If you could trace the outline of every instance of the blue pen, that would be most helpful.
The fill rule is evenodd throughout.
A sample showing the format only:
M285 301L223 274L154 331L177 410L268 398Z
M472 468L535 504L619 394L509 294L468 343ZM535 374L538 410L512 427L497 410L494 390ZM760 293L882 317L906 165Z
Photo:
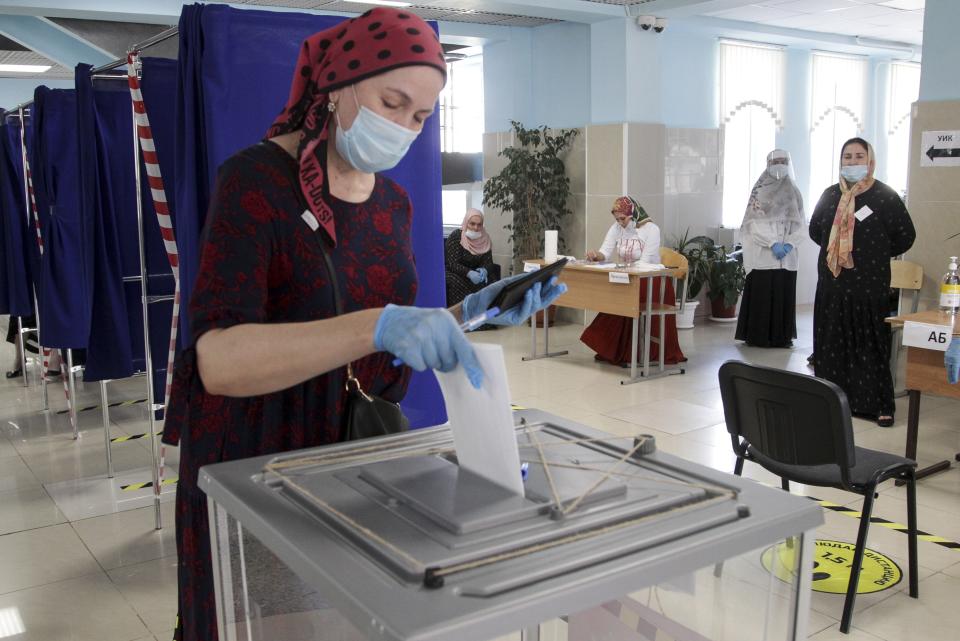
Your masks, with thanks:
M495 317L501 313L499 307L491 307L483 313L463 323L459 326L462 331L466 332L471 331L476 329ZM403 365L402 359L397 358L393 360L392 365L395 367Z

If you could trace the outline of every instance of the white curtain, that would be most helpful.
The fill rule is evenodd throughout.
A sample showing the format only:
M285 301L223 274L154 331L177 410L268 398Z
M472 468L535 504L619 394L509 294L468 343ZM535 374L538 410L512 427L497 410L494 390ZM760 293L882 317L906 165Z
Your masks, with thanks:
M739 228L752 186L766 166L766 156L774 148L777 129L783 127L782 107L783 99L784 53L781 47L731 41L720 41L720 120L724 133L723 156L723 191L722 226L730 228Z
M785 58L783 48L776 46L723 40L720 44L720 120L722 124L728 122L735 117L738 111L747 106L754 106L766 111L771 117L779 129L783 127L784 64Z
M809 208L811 212L825 188L838 181L840 146L849 138L860 135L864 129L866 93L867 62L865 58L840 54L815 52L812 57L813 72L811 102L811 154Z
M911 106L919 97L920 65L913 63L894 63L890 65L886 123L887 149L885 161L886 175L886 182L899 193L906 192L908 175L911 114Z

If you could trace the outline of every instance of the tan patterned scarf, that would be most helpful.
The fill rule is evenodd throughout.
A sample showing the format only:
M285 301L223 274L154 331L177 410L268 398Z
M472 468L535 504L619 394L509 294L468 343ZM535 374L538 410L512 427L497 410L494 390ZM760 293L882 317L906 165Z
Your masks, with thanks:
M854 237L855 215L855 200L857 196L869 190L874 184L875 159L873 147L867 143L868 161L868 173L863 179L851 185L841 176L838 180L842 195L838 204L828 240L826 260L828 267L835 278L839 276L841 269L852 269L854 265L852 256ZM845 148L855 141L849 141L843 146Z

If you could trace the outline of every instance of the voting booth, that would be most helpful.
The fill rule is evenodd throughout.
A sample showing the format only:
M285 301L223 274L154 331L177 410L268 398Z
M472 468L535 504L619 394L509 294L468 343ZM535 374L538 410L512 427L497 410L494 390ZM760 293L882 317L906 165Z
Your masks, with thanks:
M220 638L225 640L480 640L520 635L525 639L644 639L770 641L806 639L814 531L824 520L816 503L659 452L652 437L620 438L536 410L514 412L515 433L523 467L523 495L459 466L449 426L202 467L199 482L208 499Z

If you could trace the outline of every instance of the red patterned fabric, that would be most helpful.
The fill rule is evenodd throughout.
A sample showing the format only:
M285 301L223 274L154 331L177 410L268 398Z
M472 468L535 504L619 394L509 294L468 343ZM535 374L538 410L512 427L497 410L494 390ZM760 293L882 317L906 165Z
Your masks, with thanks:
M615 364L629 364L631 359L630 349L632 341L632 318L600 313L581 335L581 341L596 352L600 359ZM679 345L675 316L669 314L665 319L665 364L676 364L687 360ZM667 278L664 294L664 301L675 301L675 291L671 280ZM650 349L651 365L659 360L659 344L651 340ZM641 331L638 339L637 350L637 363L642 363L643 335ZM653 319L651 327L652 338L659 339L659 319ZM654 301L659 301L660 277L654 280L653 293ZM640 303L642 309L646 302L646 287L641 287Z
M434 67L446 76L446 65L442 48L436 35L429 25L416 15L391 8L377 8L310 37L303 42L287 104L267 133L267 138L302 130L298 154L300 161L300 185L309 207L335 244L337 240L332 210L323 196L325 164L319 156L327 139L329 118L328 99L329 92L389 70L407 66L424 65Z

